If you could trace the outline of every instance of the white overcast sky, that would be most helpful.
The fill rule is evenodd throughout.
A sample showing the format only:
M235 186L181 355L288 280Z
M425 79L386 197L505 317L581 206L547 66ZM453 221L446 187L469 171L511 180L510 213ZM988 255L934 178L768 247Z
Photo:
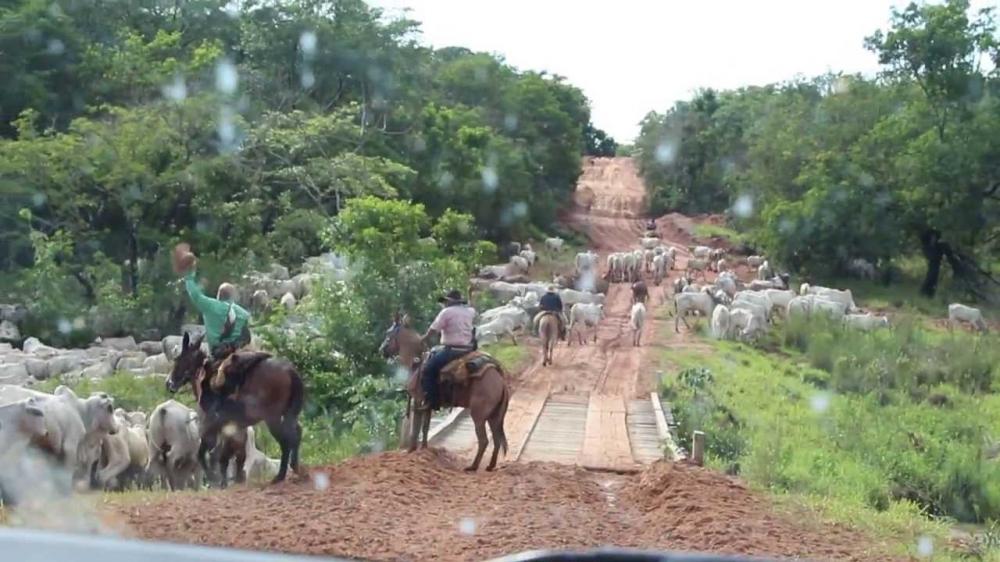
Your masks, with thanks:
M888 24L891 6L906 6L905 0L392 0L370 0L391 15L410 7L409 17L422 22L423 42L435 47L456 46L500 54L515 67L560 74L582 89L591 101L593 122L621 142L629 142L638 133L638 123L649 110L663 111L701 87L726 88L771 83L800 75L809 77L831 71L875 73L878 66L875 56L864 49L863 38ZM974 8L997 4L998 0L973 0Z

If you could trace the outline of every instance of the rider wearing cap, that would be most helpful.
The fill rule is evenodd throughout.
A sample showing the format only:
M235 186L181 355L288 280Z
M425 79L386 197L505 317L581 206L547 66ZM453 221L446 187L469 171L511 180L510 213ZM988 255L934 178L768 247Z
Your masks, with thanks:
M549 285L546 292L540 299L539 303L540 311L536 316L534 320L535 331L537 333L540 320L543 315L547 313L551 313L557 318L559 326L559 336L561 340L566 340L566 335L565 330L566 324L566 320L563 313L564 308L563 303L555 285Z
M468 305L458 290L452 290L437 300L444 306L421 339L426 343L436 333L440 333L441 347L434 349L424 366L421 382L428 406L432 409L440 408L439 386L438 382L440 371L451 361L459 358L473 350L473 323L476 313L475 309Z

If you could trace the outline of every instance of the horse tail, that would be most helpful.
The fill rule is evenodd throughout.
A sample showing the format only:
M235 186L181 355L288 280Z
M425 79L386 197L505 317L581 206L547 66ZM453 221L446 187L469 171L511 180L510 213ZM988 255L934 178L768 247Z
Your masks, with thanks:
M293 369L291 373L291 386L289 399L285 414L285 416L290 416L297 418L303 409L304 403L304 386L300 375Z
M504 421L509 404L510 394L509 386L507 384L502 371L498 370L503 382L503 389L501 397L494 409L487 418L492 419L495 417L498 421L499 428L497 438L499 447L501 445L505 458L508 453L508 444L504 426Z

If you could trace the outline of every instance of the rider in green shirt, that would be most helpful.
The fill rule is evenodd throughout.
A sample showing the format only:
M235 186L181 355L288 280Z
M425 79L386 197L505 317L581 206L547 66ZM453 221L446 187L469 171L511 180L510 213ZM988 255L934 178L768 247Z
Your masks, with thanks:
M249 343L250 339L249 325L250 313L235 302L235 287L227 282L220 285L216 299L205 295L196 278L195 271L191 269L185 277L186 289L194 305L203 316L206 336L205 336L214 359L223 359L237 349Z

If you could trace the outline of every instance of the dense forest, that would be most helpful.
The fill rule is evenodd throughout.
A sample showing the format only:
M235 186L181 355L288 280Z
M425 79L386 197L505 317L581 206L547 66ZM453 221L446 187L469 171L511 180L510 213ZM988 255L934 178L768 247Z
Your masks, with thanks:
M418 22L388 18L361 0L265 2L137 0L133 2L12 0L0 3L0 201L0 267L10 299L34 303L35 335L62 336L50 329L56 320L95 306L118 318L109 331L175 328L187 313L180 293L164 290L173 279L163 250L180 239L190 241L202 257L202 273L214 283L275 261L296 269L304 258L330 249L335 235L325 232L352 198L365 196L414 202L427 217L416 236L429 236L432 222L452 208L469 214L470 237L500 242L548 229L580 172L580 153L613 155L616 142L591 124L588 102L582 92L556 75L514 69L498 57L457 47L434 50L420 45Z
M861 257L879 265L887 282L892 280L894 262L914 255L923 261L921 292L934 296L943 272L958 280L958 288L981 298L996 298L1000 260L1000 47L993 11L972 12L966 0L950 0L942 4L912 4L893 13L889 30L873 32L864 45L877 56L883 71L876 77L836 74L732 91L705 90L662 113L647 114L633 152L639 159L655 211L725 212L753 244L793 271L819 275L842 274L850 260Z

